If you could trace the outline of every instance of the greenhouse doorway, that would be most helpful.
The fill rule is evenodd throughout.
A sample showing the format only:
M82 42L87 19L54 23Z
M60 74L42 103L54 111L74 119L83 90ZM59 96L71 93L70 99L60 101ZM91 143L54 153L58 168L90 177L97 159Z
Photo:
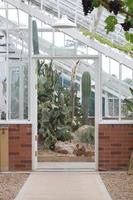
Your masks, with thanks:
M38 62L38 168L80 168L95 168L95 82L92 71L95 66L89 64L89 60L80 60L64 59L62 60L56 59L52 60L42 60ZM81 73L81 68L85 70ZM89 95L85 97L83 95ZM88 87L86 88L87 83Z

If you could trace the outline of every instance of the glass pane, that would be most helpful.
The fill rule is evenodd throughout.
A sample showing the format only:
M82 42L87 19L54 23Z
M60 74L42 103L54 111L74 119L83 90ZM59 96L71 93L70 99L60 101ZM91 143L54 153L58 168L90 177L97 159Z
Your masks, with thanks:
M4 58L0 58L0 118L1 120L5 120L6 118L6 104L7 100L6 93L6 82L7 84L6 75L6 64L4 60L2 59Z
M16 65L15 63L13 67L12 65L13 65L12 63L10 67L9 68L9 119L15 119L19 120L28 119L28 100L29 102L28 95L28 65L24 63L18 62L18 65L16 61Z
M18 19L17 10L15 9L9 9L8 12L8 17L11 21L17 25L18 25Z
M28 100L29 102L28 93L28 65L24 65L23 67L24 77L24 84L23 82L24 88L24 92L23 90L24 94L24 103L23 101L24 107L24 113L23 117L24 119L28 119Z
M106 71L104 72L109 73L109 58L104 55L102 55L102 67L103 71Z
M112 59L110 59L110 72L112 76L119 79L119 63Z
M60 47L64 47L64 34L60 32L55 32L55 46Z
M19 11L19 19L21 27L23 26L27 26L28 28L28 14L27 14L24 12L20 10Z
M117 96L114 95L104 90L103 89L102 98L102 113L103 119L118 119L119 117L119 95Z
M126 83L133 86L132 75L132 70L127 67L123 65L122 66L122 80Z
M10 103L9 118L12 119L19 119L19 99L20 101L19 94L20 78L19 71L19 67L13 67L9 69L11 70L9 72L10 80L10 93L11 91L10 98Z

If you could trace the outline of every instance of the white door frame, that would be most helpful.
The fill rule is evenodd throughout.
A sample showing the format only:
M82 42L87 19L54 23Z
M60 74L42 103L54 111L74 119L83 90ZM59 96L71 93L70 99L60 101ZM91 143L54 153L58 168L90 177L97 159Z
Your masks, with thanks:
M37 60L33 58L32 62L31 79L31 105L32 131L32 169L35 170L37 169L37 148L38 144L37 143L37 106ZM99 148L98 145L99 141L98 138L98 126L100 121L101 115L101 104L102 106L101 97L101 56L99 53L99 57L96 62L95 73L96 77L95 82L95 166L96 164L95 169L98 170L98 149Z

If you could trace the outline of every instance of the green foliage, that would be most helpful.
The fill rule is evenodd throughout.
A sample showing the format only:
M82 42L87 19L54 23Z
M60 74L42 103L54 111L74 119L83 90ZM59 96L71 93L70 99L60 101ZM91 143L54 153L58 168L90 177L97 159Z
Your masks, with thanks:
M133 45L129 44L122 45L115 43L114 43L108 39L103 37L96 33L92 33L87 30L83 29L81 29L82 34L84 34L86 36L90 37L92 39L94 38L95 39L101 43L106 44L111 47L115 48L128 54L130 54L131 57L133 57Z
M94 144L94 136L95 130L93 126L89 126L87 130L80 135L80 141L84 143L90 144Z
M61 74L57 72L57 71L53 66L52 61L48 64L47 64L43 62L38 62L38 126L39 134L41 134L42 135L44 139L44 143L46 148L54 149L54 142L56 142L56 140L60 140L64 141L72 139L71 136L70 131L72 124L72 112L71 97L71 93L70 89L66 89L62 87L59 81L60 76ZM78 99L76 95L74 99L75 111L74 118L77 128L80 123L81 109L81 105L79 102L79 97Z
M56 137L51 134L49 134L44 141L44 148L54 150L55 149L55 145L57 141Z
M67 131L69 130L65 127L61 128L58 128L57 133L57 140L64 141L62 142L70 140L73 138L70 132L71 131Z
M107 35L109 32L113 32L115 29L115 27L118 22L115 16L108 16L105 20L106 26L105 27Z
M55 137L57 140L57 135L59 127L66 127L67 125L68 112L66 104L64 104L64 94L63 96L62 91L60 88L59 79L60 73L57 72L57 70L53 69L52 60L49 65L43 62L41 63L38 62L38 125L39 133L43 135L44 139L44 146L51 149L53 148L54 150L54 143L56 142Z
M129 12L133 13L133 1L131 0L125 0L125 5L127 6L128 12Z
M100 0L93 0L92 5L96 8L98 8L100 5Z
M133 98L131 99L125 99L124 102L126 103L127 109L128 111L133 112ZM130 91L133 97L133 89L131 88L130 87Z
M125 36L128 42L129 41L131 43L133 43L133 34L128 32L125 32Z
M88 119L89 103L89 99L91 91L91 77L89 72L83 72L82 77L82 100L83 116L83 124L88 124Z
M86 15L94 10L94 8L98 8L98 9L102 6L111 13L112 13L115 15L122 14L124 18L124 22L123 23L119 22L119 18L117 21L117 18L114 16L107 16L106 20L105 18L105 24L106 22L105 28L107 33L116 31L115 30L115 28L117 24L120 24L125 32L128 31L130 31L133 26L133 1L131 0L92 0L90 1L82 0L83 10L84 14ZM132 38L131 40L127 40L131 43L133 43L133 42ZM128 32L131 34L132 34L132 32Z
M80 102L80 98L77 97L77 85L75 81L76 79L77 69L79 65L79 59L76 63L76 65L72 68L71 77L70 92L69 96L70 96L69 102L70 112L70 119L71 127L73 131L77 129L80 125L81 124L82 108Z

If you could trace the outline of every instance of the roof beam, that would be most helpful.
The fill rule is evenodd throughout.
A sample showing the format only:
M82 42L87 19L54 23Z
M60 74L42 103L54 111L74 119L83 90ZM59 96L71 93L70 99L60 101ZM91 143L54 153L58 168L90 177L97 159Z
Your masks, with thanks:
M104 45L99 42L96 41L88 38L83 35L76 29L62 29L61 31L70 36L80 41L88 46L105 55L115 60L121 64L123 64L127 66L132 69L133 69L133 59L125 55L124 53L113 50L115 49L109 48L109 47ZM29 5L27 5L17 0L5 0L5 2L6 2L29 14L30 15L51 26L55 23L55 19L50 17L40 10L39 9Z

